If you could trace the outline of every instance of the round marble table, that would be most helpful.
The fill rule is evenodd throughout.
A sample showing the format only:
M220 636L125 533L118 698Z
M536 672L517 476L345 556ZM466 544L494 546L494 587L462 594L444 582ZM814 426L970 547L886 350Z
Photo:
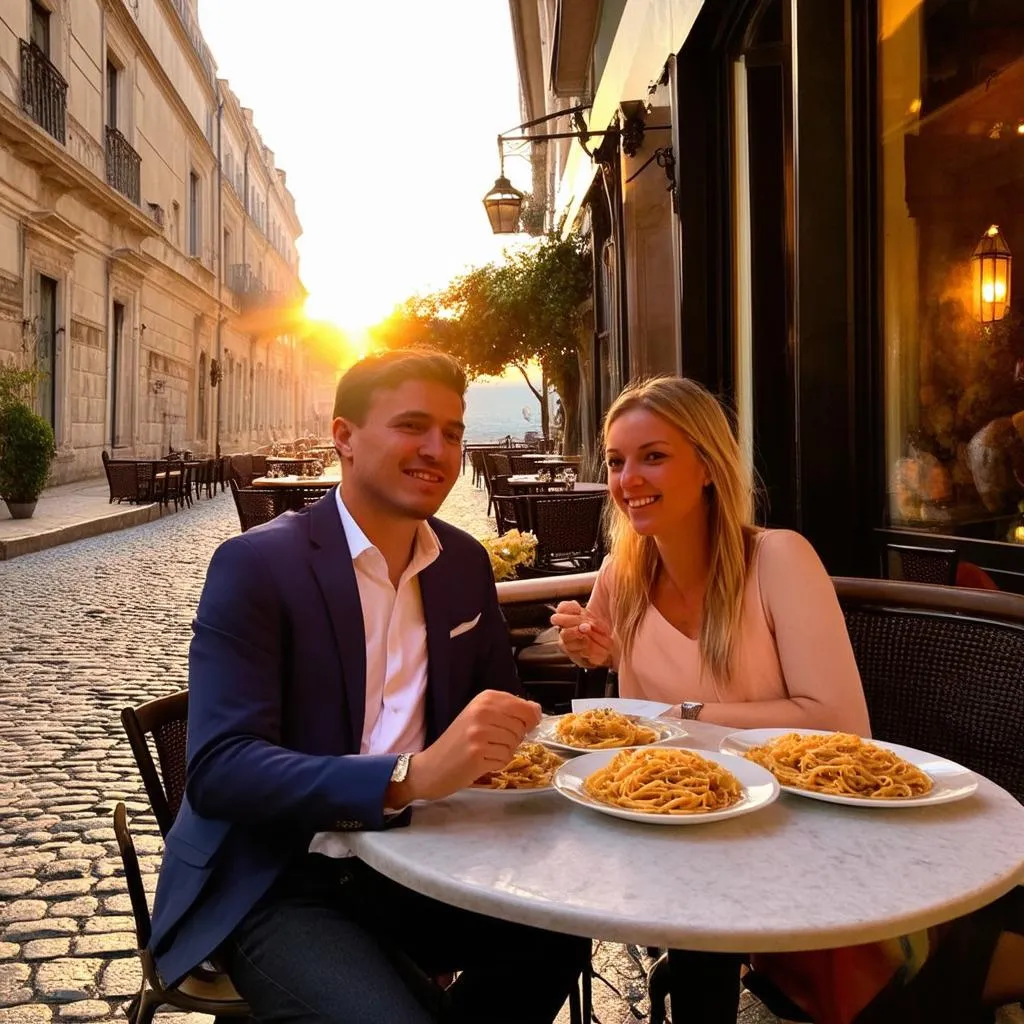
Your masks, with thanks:
M947 921L989 903L1024 880L1024 806L984 778L976 794L961 803L911 810L850 808L787 795L758 813L706 825L655 827L616 819L573 805L556 793L507 797L467 792L415 809L410 828L350 834L353 852L375 869L416 891L465 909L557 931L634 944L713 953L777 952L819 949L875 941ZM690 736L675 743L713 749L729 729L689 722Z

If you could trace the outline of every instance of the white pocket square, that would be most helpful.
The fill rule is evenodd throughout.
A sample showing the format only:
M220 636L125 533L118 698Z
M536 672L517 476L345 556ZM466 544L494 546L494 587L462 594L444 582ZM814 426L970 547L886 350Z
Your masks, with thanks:
M477 625L480 620L482 613L478 613L475 618L460 624L450 631L450 638L454 638L471 630Z

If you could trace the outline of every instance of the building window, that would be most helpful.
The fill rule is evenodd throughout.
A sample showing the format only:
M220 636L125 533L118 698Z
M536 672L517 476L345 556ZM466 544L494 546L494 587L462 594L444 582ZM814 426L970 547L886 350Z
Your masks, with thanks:
M49 10L33 0L31 4L31 43L35 46L49 59L51 54L50 19L51 15Z
M57 299L59 286L57 281L41 273L38 278L39 315L36 320L36 338L35 369L41 372L37 388L37 411L56 431L58 410L58 358L57 341L58 319Z
M116 130L119 126L118 110L119 76L119 68L108 55L106 66L107 110L107 126Z
M197 257L201 256L200 177L194 172L190 172L189 178L188 211L189 220L188 225L188 251L190 256Z
M116 301L112 304L111 335L111 449L131 446L131 425L133 396L131 351L126 329L125 305Z
M222 280L227 281L230 266L234 263L232 252L232 238L231 231L225 228L223 234L222 263Z
M991 540L1014 539L1024 489L1024 275L1014 265L1024 254L1024 211L1019 198L1024 187L1024 28L1017 5L991 0L949 2L878 0L882 259L886 434L890 522L895 525L941 525L943 531Z
M208 370L206 354L201 352L198 371L198 380L197 435L199 439L206 440L208 431L207 424L207 382Z

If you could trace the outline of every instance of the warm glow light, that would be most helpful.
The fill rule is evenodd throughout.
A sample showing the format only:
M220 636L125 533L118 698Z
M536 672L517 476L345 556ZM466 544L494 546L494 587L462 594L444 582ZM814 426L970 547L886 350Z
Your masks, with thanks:
M921 99L917 98L911 102L909 109L909 113L915 115L919 113L922 108L922 103Z
M337 324L352 336L387 317L395 306L414 294L441 288L464 269L499 259L511 236L493 236L481 206L481 194L496 172L496 133L522 120L515 51L507 3L441 0L431 3L315 2L315 32L303 18L289 17L281 0L199 0L200 21L222 77L228 79L287 178L304 231L297 244L302 279L311 296L309 315ZM327 130L314 116L296 116L299 107L318 113L342 96L359 112L348 131ZM527 160L509 160L508 177L520 188L530 188L531 170Z
M992 281L983 281L982 288L983 301L987 303L1000 302L1005 301L1007 288L1004 280L1000 280Z
M1019 122L1017 128L1017 135L1024 135L1024 122Z
M992 225L981 239L975 249L972 258L973 267L975 316L982 323L992 323L1005 317L1009 309L1011 300L1011 275L1012 257L1010 250L997 225Z

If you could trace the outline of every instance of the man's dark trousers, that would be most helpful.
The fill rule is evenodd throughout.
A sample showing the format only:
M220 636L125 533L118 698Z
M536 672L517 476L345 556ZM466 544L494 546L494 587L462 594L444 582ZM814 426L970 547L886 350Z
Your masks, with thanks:
M335 860L311 853L295 863L244 920L221 949L221 956L237 989L257 1011L259 1021L350 1024L550 1024L590 954L590 941L509 923L445 905L415 893L378 874L357 859ZM444 993L431 978L454 971L463 972Z

